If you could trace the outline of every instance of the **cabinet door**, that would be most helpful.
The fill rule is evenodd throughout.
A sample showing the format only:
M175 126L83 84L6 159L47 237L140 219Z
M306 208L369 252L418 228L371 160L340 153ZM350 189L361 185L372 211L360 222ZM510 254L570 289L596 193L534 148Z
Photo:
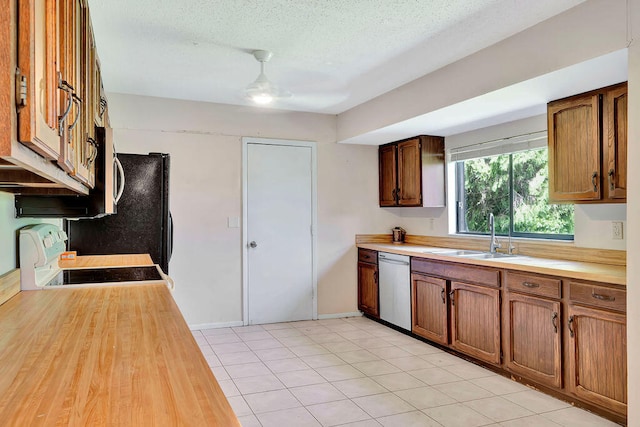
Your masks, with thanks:
M81 1L75 0L76 17L76 35L77 47L75 56L77 61L76 93L80 101L76 124L73 129L71 137L74 139L75 155L74 163L76 179L89 187L93 188L93 168L91 159L97 153L90 141L95 141L95 133L92 114L93 112L92 103L91 80L93 76L92 67L91 49L93 44L87 7Z
M75 125L77 125L76 119L79 113L79 98L76 94L77 73L76 46L76 13L75 0L60 0L59 5L59 64L61 84L65 89L59 101L59 111L61 111L60 132L62 136L58 164L61 168L71 175L75 175L75 141L74 136L76 132Z
M379 147L379 202L381 207L390 206L396 206L397 177L396 172L396 159L397 145L393 144Z
M358 262L358 309L372 316L377 317L379 316L378 292L378 270L377 265L373 264Z
M568 201L597 200L601 198L601 179L599 94L580 96L549 103L548 108L549 187L549 201Z
M428 276L412 274L412 332L425 338L444 345L448 345L448 329L446 281L442 279L433 278Z
M609 199L626 199L627 173L627 85L626 84L613 88L605 93L603 101L603 146L605 182L605 197Z
M478 359L495 364L500 364L500 290L475 285L456 282L452 282L450 294L451 316L451 342L453 348Z
M59 19L59 1L25 0L18 2L18 66L26 88L26 96L18 110L18 140L46 158L56 161L60 155L61 136L59 130L59 101L60 97L58 67Z
M504 309L505 333L505 367L512 372L522 375L543 384L559 388L562 386L561 327L560 302L508 292L506 296L506 303Z
M570 387L573 392L578 397L622 414L627 414L627 372L626 315L601 310L569 305L568 310L569 353Z
M397 159L398 163L398 195L398 206L420 206L422 202L421 149L421 145L419 137L411 140L398 143Z

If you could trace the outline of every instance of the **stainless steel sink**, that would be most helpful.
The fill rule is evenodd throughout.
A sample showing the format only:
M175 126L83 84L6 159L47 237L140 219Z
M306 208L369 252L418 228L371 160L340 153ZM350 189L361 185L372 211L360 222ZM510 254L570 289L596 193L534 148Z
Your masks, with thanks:
M467 256L480 255L485 253L481 251L471 250L465 250L445 249L439 250L428 250L423 253L429 253L438 255L457 256Z
M446 249L429 249L422 252L437 255L442 255L475 259L490 259L505 258L509 258L518 256L514 254L498 253L499 252L494 253L486 252L475 250L468 250Z
M467 258L480 259L487 259L506 258L510 258L518 256L514 254L498 253L494 253L484 252L482 253L473 254L459 255L459 256Z

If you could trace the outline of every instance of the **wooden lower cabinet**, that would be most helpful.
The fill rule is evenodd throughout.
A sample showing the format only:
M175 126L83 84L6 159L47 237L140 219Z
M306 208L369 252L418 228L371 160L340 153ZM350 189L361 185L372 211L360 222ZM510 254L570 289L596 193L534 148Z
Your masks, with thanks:
M569 389L576 397L603 407L615 412L627 415L627 380L626 315L603 310L573 305L568 305L569 361Z
M451 318L451 344L452 348L475 358L494 364L501 364L500 349L500 290L471 284L456 282L451 282L450 300Z
M358 309L374 317L379 317L379 303L378 280L378 268L376 264L360 262L358 264Z
M531 296L510 292L505 292L503 311L505 350L505 369L545 385L562 388L561 318L561 303L543 298Z
M412 274L412 332L422 337L441 344L447 345L449 341L449 333L447 312L448 312L446 285L446 280L440 279L418 274Z

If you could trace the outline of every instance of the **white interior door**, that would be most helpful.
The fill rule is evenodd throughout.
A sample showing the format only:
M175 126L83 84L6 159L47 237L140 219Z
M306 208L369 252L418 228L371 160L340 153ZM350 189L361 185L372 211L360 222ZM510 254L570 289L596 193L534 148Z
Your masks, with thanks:
M246 224L245 233L247 246L246 251L246 270L248 319L244 320L250 324L257 324L312 319L314 315L313 233L314 204L313 195L313 160L312 145L301 146L255 143L246 143Z

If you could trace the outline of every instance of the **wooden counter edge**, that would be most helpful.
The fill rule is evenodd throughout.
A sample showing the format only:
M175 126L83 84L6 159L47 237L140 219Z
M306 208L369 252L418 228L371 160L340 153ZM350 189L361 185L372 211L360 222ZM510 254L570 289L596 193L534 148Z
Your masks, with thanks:
M504 262L499 259L477 259L418 252L416 249L421 247L421 245L406 244L402 245L394 245L390 243L359 243L355 245L360 248L406 255L414 257L466 264L483 266L534 273L565 277L580 280L607 283L626 287L626 266L614 265L564 260L553 260L528 256L527 257L541 260L539 265L532 265L523 263L519 264L516 259ZM542 264L549 261L553 262L547 266Z
M620 250L577 247L573 241L553 241L542 239L533 239L513 238L512 243L516 254L541 258L545 258L552 254L553 259L560 259L568 261L583 262L610 265L626 266L626 250ZM487 251L489 246L488 237L478 236L434 236L406 235L405 244L425 246ZM392 244L392 234L376 235L372 234L355 235L356 244L374 243L383 244ZM506 248L506 238L500 236L499 239Z
M4 304L7 301L20 292L20 269L14 269L1 276L0 277L0 305Z

